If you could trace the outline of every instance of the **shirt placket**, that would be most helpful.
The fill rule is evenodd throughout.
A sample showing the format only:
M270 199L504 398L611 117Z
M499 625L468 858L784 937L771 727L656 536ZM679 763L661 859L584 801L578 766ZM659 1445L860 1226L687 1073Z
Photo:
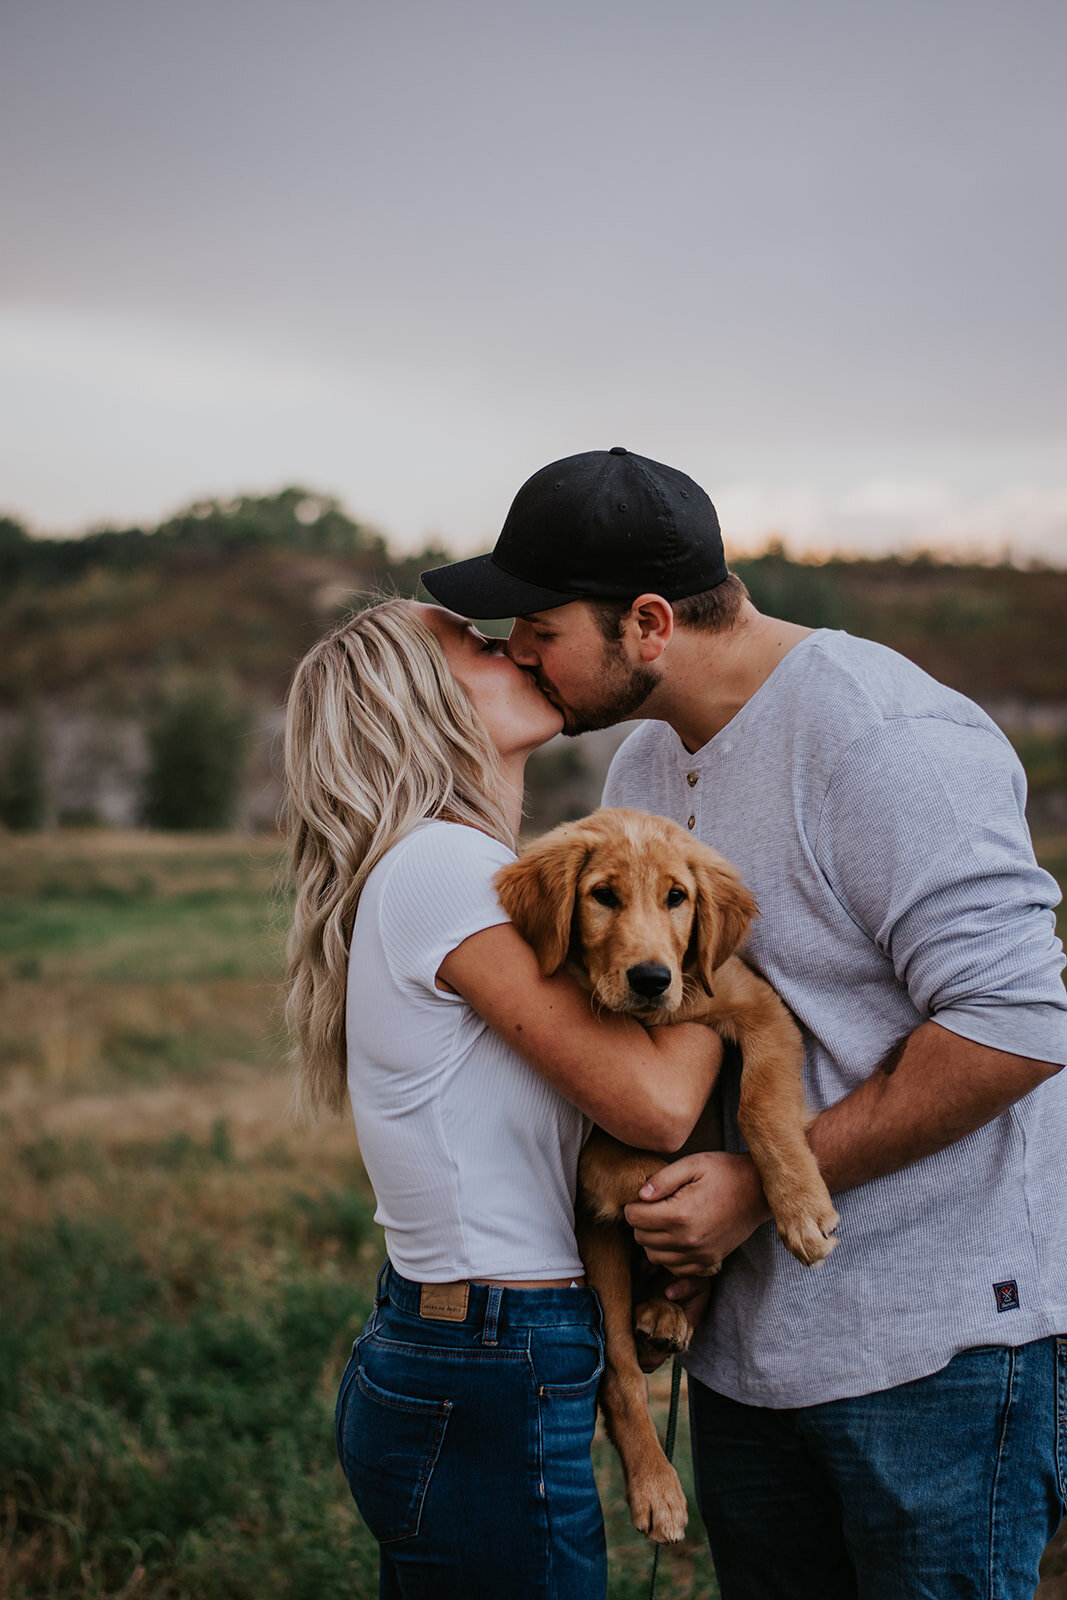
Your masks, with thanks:
M689 768L685 774L685 789L686 812L685 825L690 832L698 832L700 796L703 775L697 768Z

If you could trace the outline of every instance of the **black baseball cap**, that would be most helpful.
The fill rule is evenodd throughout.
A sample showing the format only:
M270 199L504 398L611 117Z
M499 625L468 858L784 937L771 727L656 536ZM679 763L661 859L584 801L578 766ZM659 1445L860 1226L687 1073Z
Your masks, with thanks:
M492 618L520 615L591 597L631 602L640 593L653 592L673 601L719 585L728 576L717 515L707 493L683 472L616 446L609 450L585 452L551 463L530 477L516 495L493 552L422 573L423 586L443 605L471 617Z

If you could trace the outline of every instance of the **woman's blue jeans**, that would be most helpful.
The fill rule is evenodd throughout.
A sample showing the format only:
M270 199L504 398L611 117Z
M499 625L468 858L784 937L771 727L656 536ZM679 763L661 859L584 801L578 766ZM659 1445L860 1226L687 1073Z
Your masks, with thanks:
M380 1546L381 1596L386 1600L603 1600L606 1589L605 1537L590 1453L603 1351L600 1309L590 1289L525 1290L470 1284L465 1311L454 1295L446 1309L455 1321L424 1314L443 1309L385 1263L379 1278L375 1310L354 1348L340 1385L336 1414L338 1453L358 1509Z
M741 1405L689 1380L696 1488L724 1600L1033 1600L1041 1554L1059 1524L1067 1497L1067 1336L1016 1347L985 1347L962 1351L940 1373L878 1393L794 1410L773 1410Z

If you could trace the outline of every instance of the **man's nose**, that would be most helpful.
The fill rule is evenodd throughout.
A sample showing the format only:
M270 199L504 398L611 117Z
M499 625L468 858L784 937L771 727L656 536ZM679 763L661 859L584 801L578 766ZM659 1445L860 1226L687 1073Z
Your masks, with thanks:
M506 654L516 665L527 667L537 666L539 659L536 651L531 648L529 632L518 619L514 624L506 644Z

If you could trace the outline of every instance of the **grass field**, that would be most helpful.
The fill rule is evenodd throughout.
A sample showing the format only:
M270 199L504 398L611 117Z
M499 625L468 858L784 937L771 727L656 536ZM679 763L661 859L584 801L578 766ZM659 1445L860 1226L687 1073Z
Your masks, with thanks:
M0 838L0 1164L6 1180L0 1225L0 1600L142 1596L162 1600L355 1600L376 1594L376 1549L359 1525L333 1453L332 1399L350 1342L368 1311L382 1246L349 1123L297 1128L290 1122L277 993L286 906L276 887L277 849L264 841L100 833ZM594 1449L611 1544L612 1600L647 1594L650 1548L629 1528L615 1456L599 1439ZM695 1519L691 1539L662 1557L658 1593L666 1600L712 1600L717 1591ZM1041 1600L1067 1595L1067 1549L1049 1551ZM1043 856L1053 870L1067 873L1067 840L1056 841ZM658 1377L653 1396L663 1419L668 1379Z

